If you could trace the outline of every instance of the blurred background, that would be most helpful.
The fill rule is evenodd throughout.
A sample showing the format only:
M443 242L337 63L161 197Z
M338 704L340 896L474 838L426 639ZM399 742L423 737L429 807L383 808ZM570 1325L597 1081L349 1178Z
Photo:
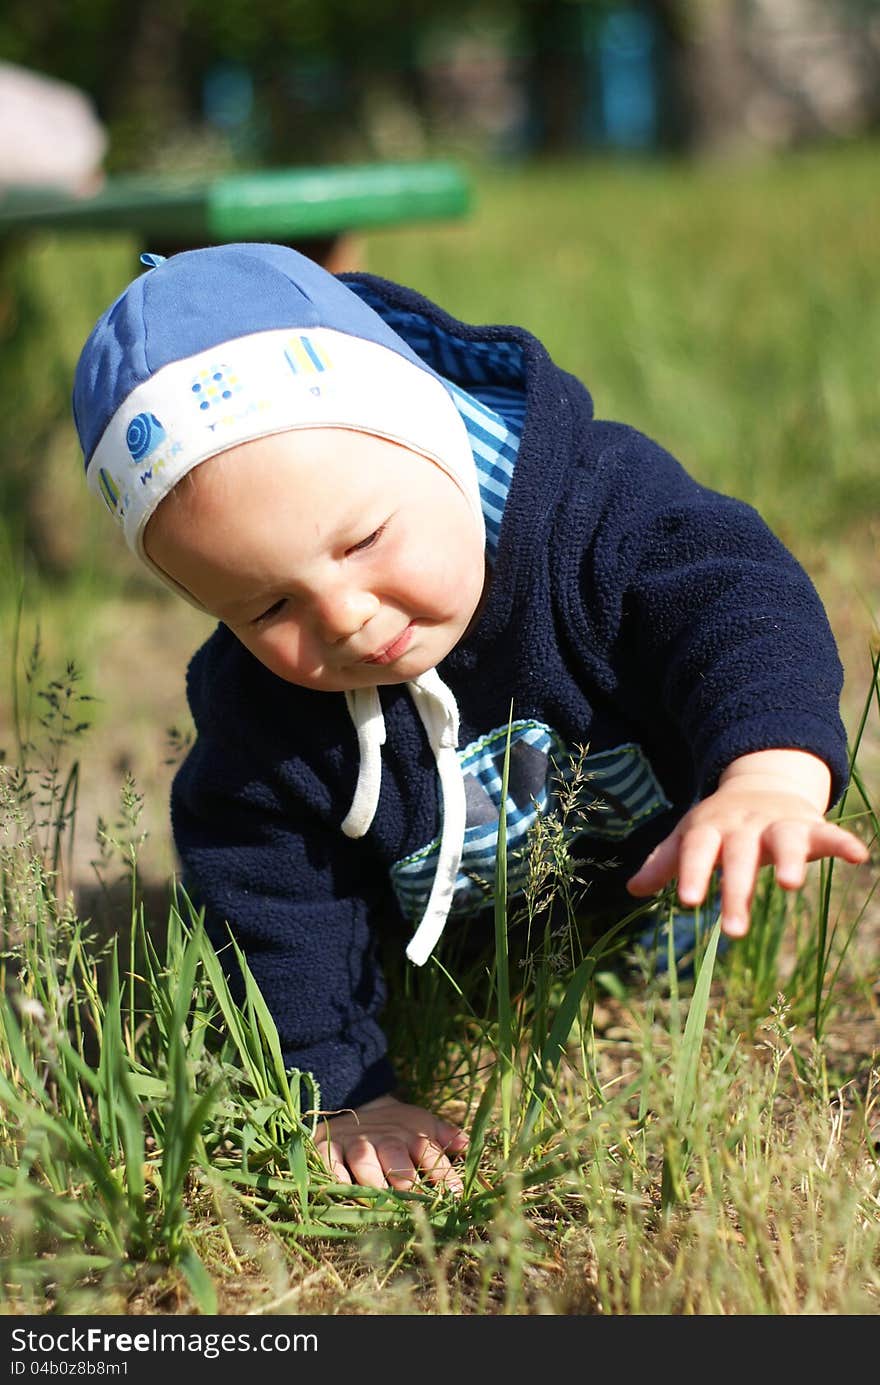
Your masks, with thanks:
M84 197L128 174L203 177L253 169L443 159L459 164L472 190L472 210L464 218L366 232L352 253L359 267L409 283L468 321L517 321L542 337L557 360L589 383L601 416L621 418L660 439L702 481L754 503L812 573L827 603L845 657L850 715L863 692L878 595L880 280L880 0L369 0L6 0L0 12L0 210L14 185L57 186ZM75 658L97 703L92 800L102 802L127 769L147 790L157 874L168 869L166 730L187 731L182 670L206 627L136 568L100 506L87 497L68 402L75 358L96 316L138 271L141 243L130 234L39 230L0 236L0 581L0 748L12 742L16 658L10 632L22 608L20 649L39 626L45 660ZM65 85L25 90L28 72Z
M90 95L110 135L107 166L112 171L169 167L410 157L443 147L503 159L595 149L614 151L781 149L819 138L850 137L876 127L880 114L880 14L876 0L369 0L126 0L6 0L0 20L0 53L4 59L66 80Z

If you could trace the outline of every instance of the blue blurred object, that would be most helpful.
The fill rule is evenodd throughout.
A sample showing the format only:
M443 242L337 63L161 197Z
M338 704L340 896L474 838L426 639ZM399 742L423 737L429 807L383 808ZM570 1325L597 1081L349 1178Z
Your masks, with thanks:
M589 76L584 122L588 142L617 149L644 150L655 148L660 141L661 107L661 45L657 20L649 11L634 4L598 16L585 11L584 48Z
M720 915L720 901L710 900L709 904L699 911L699 921L697 911L678 909L673 912L669 921L661 915L659 906L655 916L633 939L635 946L653 958L653 971L661 976L668 971L669 959L668 936L671 921L673 950L677 974L682 980L694 974L694 953L699 942L706 938ZM719 937L717 955L722 955L730 946L730 939L723 932Z
M211 124L228 131L237 129L249 123L254 111L254 82L250 71L242 64L231 62L221 62L214 65L204 78L203 91L203 105L205 117Z
M600 29L598 48L598 70L604 128L608 142L614 145L633 148L651 147L656 143L658 119L655 61L656 35L654 23L648 14L637 9L625 9L607 15Z

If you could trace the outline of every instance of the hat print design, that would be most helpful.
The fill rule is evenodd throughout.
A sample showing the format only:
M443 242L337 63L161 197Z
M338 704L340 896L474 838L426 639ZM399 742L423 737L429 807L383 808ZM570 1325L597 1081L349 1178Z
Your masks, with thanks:
M191 392L200 412L204 414L217 407L227 406L234 395L241 392L243 386L236 373L223 363L215 363L199 371L191 383Z
M163 426L153 413L142 412L136 415L129 423L126 433L126 445L133 461L139 463L147 459L166 439L167 435Z

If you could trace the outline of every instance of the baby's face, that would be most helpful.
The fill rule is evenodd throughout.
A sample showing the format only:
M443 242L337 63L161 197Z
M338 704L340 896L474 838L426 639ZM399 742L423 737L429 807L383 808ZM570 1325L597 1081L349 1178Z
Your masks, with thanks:
M261 662L285 680L314 690L337 691L408 681L438 664L461 639L478 609L485 581L484 545L475 516L458 486L435 464L401 446L351 429L296 430L245 443L199 466L158 508L144 532L148 557L222 621Z

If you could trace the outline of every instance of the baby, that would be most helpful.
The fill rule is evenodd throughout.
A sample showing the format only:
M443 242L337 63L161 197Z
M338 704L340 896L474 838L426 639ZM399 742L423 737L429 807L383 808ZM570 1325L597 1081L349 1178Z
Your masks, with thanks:
M838 709L842 670L821 604L805 573L749 506L701 487L658 445L624 425L596 420L588 392L524 329L463 324L412 291L368 275L333 276L287 247L240 243L156 258L98 321L77 364L73 406L90 484L121 523L130 548L165 584L221 622L189 666L188 694L198 736L172 787L172 822L185 880L218 949L237 938L277 1023L287 1065L315 1074L328 1120L319 1149L339 1181L406 1189L420 1176L457 1190L466 1132L394 1096L397 1082L379 1021L385 995L378 944L409 927L408 959L424 965L446 926L492 942L491 904L478 881L492 878L501 804L501 770L513 702L506 818L511 896L523 890L525 840L536 815L554 807L558 771L583 744L586 796L568 845L590 863L589 909L608 919L675 880L682 905L699 906L720 865L722 926L731 939L746 934L757 869L769 863L786 890L803 884L807 862L827 855L861 863L866 847L822 816L847 781L846 743Z

